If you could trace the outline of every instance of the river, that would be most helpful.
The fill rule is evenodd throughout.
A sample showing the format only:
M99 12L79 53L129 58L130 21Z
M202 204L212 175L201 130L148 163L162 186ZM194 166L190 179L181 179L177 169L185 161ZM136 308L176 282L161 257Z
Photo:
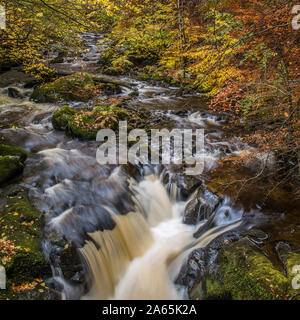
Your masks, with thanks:
M24 88L23 82L8 85L21 93L21 97L8 97L8 87L1 89L0 117L14 118L14 126L0 130L2 135L8 143L24 148L29 154L20 184L30 190L30 198L37 208L44 213L46 222L43 239L43 251L52 268L52 280L60 289L62 299L183 299L188 298L187 288L175 282L182 266L193 250L209 246L218 237L234 230L249 230L254 227L264 227L268 240L261 245L270 253L274 248L279 228L282 240L294 225L295 240L300 229L291 217L281 210L276 211L270 210L263 211L260 205L237 202L228 194L224 194L211 219L200 220L191 225L183 223L184 210L192 195L187 195L188 182L170 166L100 166L96 159L97 141L84 141L73 139L61 132L53 130L51 120L53 114L61 105L33 103L29 98L33 89ZM231 143L224 136L223 126L226 122L226 116L216 115L209 110L201 94L177 96L178 88L172 87L168 88L127 77L119 77L133 84L133 90L123 87L121 97L127 97L132 90L140 92L130 103L136 108L144 107L151 111L153 118L161 117L168 128L205 129L205 172L198 180L205 186L206 173L219 166L219 159L230 156L238 156L252 152L254 148L240 142ZM76 244L84 267L87 286L77 285L65 278L59 262L59 243L62 239ZM65 70L97 72L96 63L101 53L96 44L101 36L85 33L84 38L86 50L78 59L67 59L54 67ZM82 102L68 104L76 110L87 106ZM267 159L262 154L256 158L255 166ZM268 165L272 167L272 157L268 157ZM251 169L253 160L244 166ZM211 194L207 192L208 202Z

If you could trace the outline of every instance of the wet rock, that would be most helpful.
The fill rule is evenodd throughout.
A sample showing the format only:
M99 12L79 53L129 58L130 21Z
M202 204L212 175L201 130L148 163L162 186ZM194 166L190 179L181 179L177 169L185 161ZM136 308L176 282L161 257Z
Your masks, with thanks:
M190 290L192 289L196 281L197 282L204 277L206 273L207 262L208 256L208 250L206 249L199 249L201 250L196 250L191 253L186 263L181 270L176 281L176 284L182 285L187 287L189 291Z
M186 224L195 224L199 221L199 212L200 204L197 198L194 198L187 203L184 214L183 221Z
M1 145L0 143L0 156L14 156L18 157L19 161L23 163L24 163L27 157L27 152L20 148L12 146L6 145Z
M224 246L239 240L241 238L240 234L236 231L230 231L217 238L206 247L204 248L197 249L191 252L187 260L183 265L175 282L175 283L187 288L188 297L192 299L207 299L206 288L206 278L214 278L218 276L219 268L219 261L218 259L219 253L224 247ZM222 298L224 299L228 299L231 297L226 292ZM211 297L210 295L209 299L218 297Z
M46 284L50 288L52 292L56 293L56 295L61 297L60 300L79 300L81 296L82 297L85 292L86 294L85 286L80 283L76 281L70 280L66 280L59 277L54 277L52 278L47 280Z
M28 197L27 190L18 185L10 185L3 188L0 197L4 202L0 201L0 211L1 227L9 226L1 231L5 233L5 237L4 241L11 241L10 245L14 246L14 252L8 256L4 250L0 250L0 262L5 265L7 276L7 290L0 290L0 299L26 299L26 294L13 290L13 286L19 286L25 283L33 284L39 282L51 275L51 270L49 265L45 260L40 248L40 234L43 224L43 220L39 211L34 208L30 202ZM39 286L35 287L46 293L47 289ZM42 293L37 290L34 294ZM38 277L39 281L36 280Z
M39 283L39 285L33 290L26 290L20 293L20 295L17 300L62 300L62 297L60 293L52 289L45 285L45 283Z
M2 74L1 73L0 82L0 87L4 88L17 83L23 83L25 84L30 82L36 80L35 78L23 72L16 70L11 70Z
M95 94L96 87L94 82L91 76L86 73L75 73L68 76L61 77L54 81L49 83L44 84L35 88L31 97L35 101L42 103L48 102L53 103L64 101L87 101L92 98Z
M67 128L69 121L73 118L76 113L76 111L75 111L68 106L65 106L59 110L55 112L52 118L52 124L54 129L63 131Z
M221 200L220 198L208 190L204 186L200 186L198 190L195 191L190 200L187 204L185 210L183 220L184 224L196 224L200 221L204 219L208 219L216 209L219 204Z
M270 300L287 299L298 292L293 288L291 282L294 276L293 271L294 264L300 263L300 254L287 252L286 256L287 276L279 266L274 265L266 255L253 242L246 238L244 238L223 248L219 253L217 260L218 269L215 273L210 272L206 273L205 277L201 282L194 286L190 293L191 298L194 299L201 295L203 299L209 299L216 298L220 299L247 300Z
M34 80L27 81L25 85L24 86L25 89L30 89L39 84L40 84L41 81L36 79L32 79Z
M22 162L20 162L18 157L14 156L0 156L0 185L5 183L21 174L24 168L24 166Z
M75 245L71 243L66 245L65 246L60 255L60 266L66 279L71 279L75 277L76 275L78 276L76 280L77 281L82 281L83 279L81 275L83 269L82 266L80 258Z
M14 88L11 88L11 87L7 89L8 91L8 96L12 98L24 98L24 96L18 89Z
M184 178L185 190L191 195L198 187L202 185L202 182L198 176L193 176L185 175Z
M122 171L127 177L131 177L135 179L137 181L141 180L141 174L138 167L135 165L130 164L132 163L128 163L125 165L121 165L121 167L120 167Z
M277 253L279 259L286 268L286 257L288 253L292 251L290 245L288 243L281 241L275 245L275 249Z
M82 139L95 139L99 130L109 128L114 130L118 128L119 122L121 120L126 120L130 122L130 116L128 112L124 109L113 104L109 106L103 106L99 105L95 107L92 111L83 111L77 112L73 118L69 121L68 126L69 130L73 136Z
M149 98L153 98L153 97L156 93L157 92L153 92L149 91L150 92L145 92L146 97Z
M10 181L12 179L16 177L22 173L24 168L24 163L27 157L27 153L23 150L20 148L7 145L0 145L0 185Z
M268 238L268 235L264 232L262 230L254 229L249 230L251 231L247 231L242 235L246 236L252 241L257 244L261 244L262 242Z
M97 134L100 129L105 129L109 128L114 130L118 128L119 124L119 121L127 121L129 130L138 127L142 127L145 122L135 110L129 109L124 107L125 105L121 103L108 105L97 105L91 110L84 110L76 111L67 106L66 106L54 113L52 120L53 127L58 130L65 130L74 137L82 139L95 139Z

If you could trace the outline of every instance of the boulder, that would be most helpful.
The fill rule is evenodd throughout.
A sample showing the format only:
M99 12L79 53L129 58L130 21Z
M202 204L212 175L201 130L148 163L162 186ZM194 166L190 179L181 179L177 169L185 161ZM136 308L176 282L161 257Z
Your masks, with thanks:
M257 245L247 238L243 238L222 248L219 253L215 265L218 267L212 271L207 269L202 273L202 277L199 277L197 282L190 291L190 295L191 299L222 299L245 300L273 300L288 299L296 296L298 292L293 287L292 282L296 275L293 271L294 266L300 264L300 254L290 252L285 254L285 261L286 273L282 266L273 264L269 258Z
M18 157L19 161L23 163L24 163L27 157L27 152L20 148L12 146L6 145L0 145L0 156L13 156Z
M42 103L54 103L64 101L81 101L85 102L92 98L95 94L96 87L93 80L91 76L86 73L74 73L74 74L62 77L59 78L52 82L43 84L35 88L31 97L34 101Z
M24 168L24 163L27 157L27 153L23 150L17 147L6 145L0 145L0 185L5 183L21 174Z
M82 139L96 139L97 134L100 129L105 129L109 128L114 130L118 128L119 121L126 120L130 120L128 112L124 109L113 104L110 106L97 106L91 111L83 111L77 112L73 118L69 120L68 127L69 130L73 136Z
M18 157L14 156L0 156L0 185L5 183L21 174L24 168L24 166L22 162L20 162Z
M52 124L54 129L64 131L68 126L69 121L73 118L76 113L76 111L72 109L68 106L65 106L59 110L55 112L52 118Z
M35 78L23 72L15 70L11 70L1 74L0 81L0 87L2 88L7 87L11 85L15 85L17 83L24 83L25 85L28 83L36 80Z
M18 89L11 87L10 87L6 90L8 90L8 96L12 98L22 98L20 99L24 98L24 96Z
M67 106L64 107L54 113L52 120L53 127L58 130L65 130L74 137L82 139L95 139L97 134L100 129L117 129L120 121L126 120L128 123L128 129L142 126L143 122L136 111L124 107L125 104L119 103L108 105L96 105L93 110L86 110L76 111Z
M188 224L196 224L200 221L209 218L216 209L219 204L221 200L218 196L209 191L205 186L200 186L192 195L190 199L185 208L183 220L183 223Z
M3 188L0 197L0 212L1 226L5 227L1 232L0 246L2 245L0 252L0 264L5 266L7 277L6 290L0 290L0 300L4 300L29 299L26 295L28 291L37 293L34 296L39 299L48 299L49 290L44 286L42 286L42 281L52 275L50 266L45 259L42 252L40 243L41 239L41 230L43 226L43 221L41 213L33 207L29 200L27 191L18 185L10 185ZM32 290L26 290L26 284L32 284Z

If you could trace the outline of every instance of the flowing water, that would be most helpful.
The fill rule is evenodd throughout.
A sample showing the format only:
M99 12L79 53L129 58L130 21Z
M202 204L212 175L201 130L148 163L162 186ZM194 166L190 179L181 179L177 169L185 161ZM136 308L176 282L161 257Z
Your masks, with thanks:
M187 298L186 288L174 285L181 267L188 256L194 249L207 247L214 239L230 231L240 229L247 214L241 206L237 207L230 198L225 197L212 217L200 221L195 225L183 224L183 212L188 201L183 191L188 188L184 180L172 167L153 166L100 166L96 160L97 143L93 141L82 141L68 137L64 133L53 130L51 123L52 114L61 106L50 104L38 104L28 100L33 89L25 89L22 84L8 86L18 90L22 97L14 98L8 97L9 87L1 89L0 117L7 120L2 123L15 125L1 130L1 134L8 143L24 148L29 154L21 184L30 190L30 197L39 210L45 213L46 223L43 244L44 253L52 267L53 280L61 284L62 299L182 299ZM165 88L128 78L125 81L131 81L140 95L131 102L136 108L147 107L155 117L162 117L171 128L205 128L205 172L218 166L219 159L229 155L235 156L254 150L248 146L240 143L233 144L223 139L222 126L224 119L209 112L200 95L176 97L176 88ZM65 279L59 263L58 254L60 249L58 244L61 239L75 243L78 249L84 266L87 287L77 286ZM101 53L97 51L96 41L101 37L89 34L85 34L84 39L90 51L75 62L65 62L56 67L64 69L95 71L95 63ZM250 213L259 220L263 215L258 208ZM71 106L76 109L84 107L83 103L72 103ZM123 96L129 95L130 89L123 88ZM193 235L197 232L197 238Z

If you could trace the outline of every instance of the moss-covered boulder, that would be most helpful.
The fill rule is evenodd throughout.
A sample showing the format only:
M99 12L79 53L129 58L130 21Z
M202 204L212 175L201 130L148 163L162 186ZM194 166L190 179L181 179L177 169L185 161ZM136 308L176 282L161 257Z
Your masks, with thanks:
M11 185L1 194L0 217L0 264L5 267L7 279L6 290L0 290L0 299L19 299L22 292L30 291L38 288L39 294L45 293L48 289L40 285L44 279L51 275L51 270L49 265L45 260L41 250L40 240L41 230L43 223L40 212L35 209L31 204L27 195L27 191L17 185Z
M26 151L25 151L20 148L12 146L6 145L0 145L0 185L1 185L16 177L21 174L24 168L24 163L27 157L27 155Z
M55 112L52 118L52 124L54 129L64 131L68 126L69 121L73 119L73 118L76 113L77 112L68 106L65 106L59 110Z
M105 129L109 128L114 130L118 128L119 121L130 120L130 114L123 108L114 104L110 106L97 106L91 111L81 111L76 113L74 117L70 120L68 125L69 129L73 136L83 139L95 139L98 131L101 129Z
M14 156L18 157L20 162L24 163L27 157L27 152L20 148L12 146L6 145L0 145L0 156Z
M292 269L295 264L300 264L300 254L290 252L287 256L287 275L284 270L278 266L274 265L266 255L252 242L248 238L244 238L227 246L220 252L217 260L218 266L217 272L212 274L208 273L191 291L191 298L212 299L253 300L268 300L287 299L297 293L295 289L293 289L291 280L292 276Z
M95 139L99 130L104 129L108 129L117 130L119 126L119 121L127 121L128 130L145 127L147 116L141 117L137 111L131 108L129 108L123 103L114 103L109 105L97 105L91 110L86 110L76 111L67 106L66 106L54 113L52 120L53 127L58 130L65 130L66 132L74 137L82 139Z
M53 103L64 101L87 101L92 98L95 94L96 87L91 75L84 73L74 73L74 74L62 77L59 78L52 82L44 84L35 88L33 93L31 97L35 101L44 103L48 102Z
M1 185L16 177L21 174L24 168L24 163L20 162L18 157L16 156L0 156L0 185Z

